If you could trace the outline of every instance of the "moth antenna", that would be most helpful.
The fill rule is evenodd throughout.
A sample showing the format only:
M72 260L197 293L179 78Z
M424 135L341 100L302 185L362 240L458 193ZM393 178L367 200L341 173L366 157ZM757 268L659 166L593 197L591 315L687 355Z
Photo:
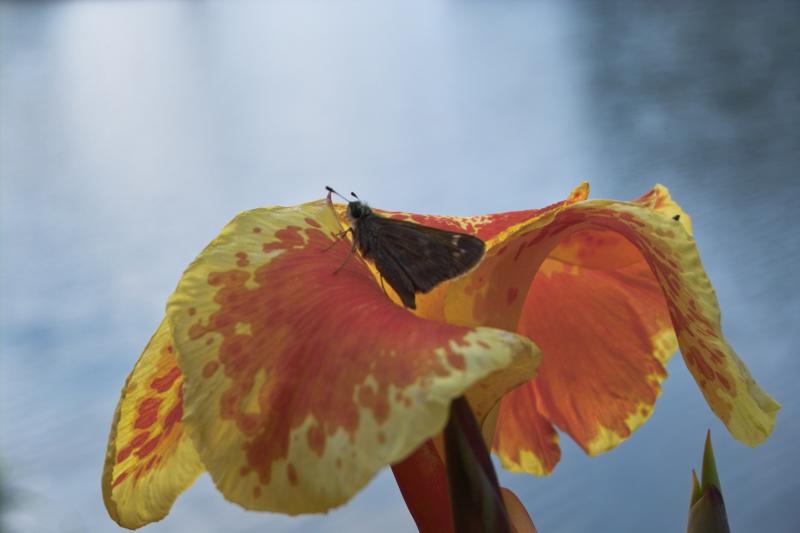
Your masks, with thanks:
M360 198L353 192L349 193L355 198L360 201Z
M325 186L326 190L327 190L332 193L335 194L344 200L349 203L350 201L345 197L329 186Z

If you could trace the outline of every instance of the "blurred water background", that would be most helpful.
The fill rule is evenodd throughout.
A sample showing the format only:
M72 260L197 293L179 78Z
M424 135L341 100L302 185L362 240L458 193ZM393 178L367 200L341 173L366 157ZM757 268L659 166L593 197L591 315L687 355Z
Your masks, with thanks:
M237 211L262 205L299 203L322 196L325 183L357 192L374 205L388 209L451 214L471 214L537 207L562 199L582 180L591 181L593 197L634 198L660 181L694 218L696 240L722 306L724 332L762 385L784 405L773 437L754 450L735 442L710 411L678 355L669 366L670 375L652 419L627 442L604 456L589 459L564 437L562 462L549 479L502 473L502 482L517 491L541 532L684 531L692 468L699 467L705 430L711 428L733 531L791 532L800 528L800 412L798 338L800 107L800 2L406 1L335 1L228 2L199 1L36 1L0 3L0 178L1 182L0 457L2 527L5 532L117 532L103 507L99 486L107 435L121 384L162 315L164 304L184 267ZM147 532L412 531L414 527L389 473L385 471L349 504L325 516L295 518L247 512L223 500L206 476L182 496L166 520L146 528Z

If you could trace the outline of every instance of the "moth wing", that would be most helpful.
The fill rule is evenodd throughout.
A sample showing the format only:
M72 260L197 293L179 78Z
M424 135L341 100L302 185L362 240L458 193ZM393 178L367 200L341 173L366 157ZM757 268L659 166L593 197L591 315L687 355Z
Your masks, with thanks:
M377 242L381 248L381 255L389 255L413 283L415 292L426 293L442 282L464 274L478 264L485 252L485 243L480 239L471 235L442 230L410 222L377 217L374 222L377 226Z
M415 298L415 288L414 284L403 267L385 250L378 250L378 253L373 253L373 259L376 267L381 275L400 297L405 307L412 309L416 309Z

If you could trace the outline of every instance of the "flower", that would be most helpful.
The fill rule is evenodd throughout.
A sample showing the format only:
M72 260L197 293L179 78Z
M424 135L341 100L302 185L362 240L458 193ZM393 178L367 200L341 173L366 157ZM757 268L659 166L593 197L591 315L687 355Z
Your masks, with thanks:
M605 450L623 440L649 416L665 375L664 364L678 345L710 406L737 439L754 446L770 434L779 405L760 389L721 334L717 302L692 239L689 218L660 186L633 202L589 200L585 183L563 201L543 209L474 217L438 217L392 213L381 214L477 235L487 243L486 257L475 270L418 297L415 313L403 308L389 286L384 290L372 265L353 259L336 276L332 275L352 252L335 237L347 223L341 207L327 201L246 211L232 220L187 269L168 303L166 316L125 383L110 435L102 483L106 508L119 524L133 528L163 518L178 495L205 469L226 498L248 509L294 513L323 512L347 501L385 465L395 465L396 477L426 450L436 450L428 441L444 428L450 401L464 394L505 467L540 474L549 472L558 460L556 425L592 454Z

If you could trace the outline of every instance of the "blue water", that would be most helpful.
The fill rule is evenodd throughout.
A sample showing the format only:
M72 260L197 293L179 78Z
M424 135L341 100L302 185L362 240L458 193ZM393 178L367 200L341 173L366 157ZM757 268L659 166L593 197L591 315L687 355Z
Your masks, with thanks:
M117 532L102 506L99 483L108 429L123 380L163 314L163 305L184 267L237 211L262 205L298 203L321 197L325 183L354 191L381 208L422 212L466 214L538 207L562 198L581 180L590 180L594 197L632 198L663 182L694 218L696 240L721 302L725 333L763 387L784 405L773 436L756 450L735 442L711 413L679 357L675 358L653 418L624 445L599 458L587 458L565 437L563 461L550 479L501 474L502 482L516 490L542 532L635 531L675 532L685 529L691 469L699 467L705 430L710 426L733 532L788 532L800 529L800 409L797 322L800 310L796 277L800 263L797 212L800 201L800 31L799 2L656 2L476 1L332 2L295 0L278 2L0 2L0 462L3 532ZM412 531L413 525L390 475L384 472L348 505L323 517L291 518L247 512L225 501L205 476L181 498L168 518L146 532Z

